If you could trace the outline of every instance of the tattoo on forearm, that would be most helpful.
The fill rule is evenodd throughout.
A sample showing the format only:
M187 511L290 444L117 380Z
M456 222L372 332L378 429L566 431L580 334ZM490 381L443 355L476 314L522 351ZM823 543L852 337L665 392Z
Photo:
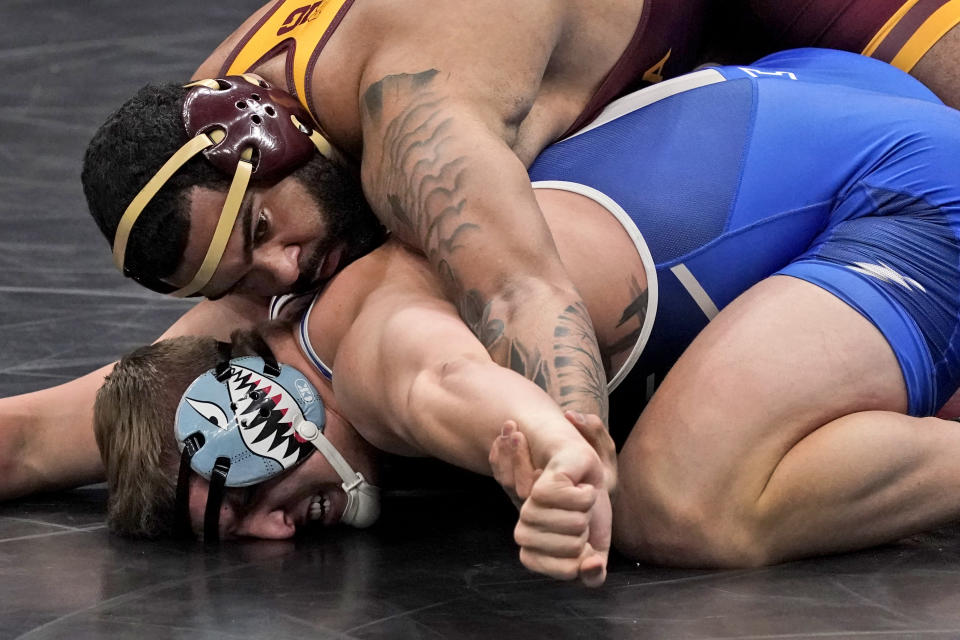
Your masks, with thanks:
M480 227L464 215L468 209L465 185L469 161L454 144L457 127L450 104L437 89L442 78L436 68L417 73L388 75L366 89L363 96L363 112L367 122L382 133L382 147L370 155L380 164L365 167L368 194L382 221L403 239L418 244L443 281L448 293L457 300L461 316L496 360L538 384L563 405L598 414L606 420L607 406L605 375L590 318L581 302L570 306L556 319L552 343L526 344L510 335L509 318L498 318L491 302L476 291L465 291L450 258Z
M554 348L555 353L554 364L560 382L575 381L575 384L561 384L559 400L563 407L581 405L584 401L596 403L596 412L605 420L607 415L607 401L606 378L600 354L596 347L595 331L587 309L581 301L567 307L558 319L554 334L555 341Z
M461 298L459 309L460 316L489 352L503 336L505 325L502 320L490 317L492 304L484 302L478 291L472 290L465 293ZM511 363L511 369L518 370ZM523 374L527 376L526 371L518 371Z
M527 350L518 340L511 340L508 361L508 367L514 371L528 378L545 391L550 392L551 379L547 363L540 353L539 349Z
M409 240L418 240L421 249L435 267L462 246L463 235L479 228L476 224L463 220L462 213L467 201L462 191L467 157L450 153L448 144L453 137L454 122L446 107L446 100L432 89L440 71L431 69L419 73L390 75L371 85L364 93L363 101L365 114L374 125L384 129L379 170L376 174L378 182L371 191L374 199L383 198L380 203L373 203L386 219L382 221ZM384 122L385 102L395 98L403 106L393 119Z

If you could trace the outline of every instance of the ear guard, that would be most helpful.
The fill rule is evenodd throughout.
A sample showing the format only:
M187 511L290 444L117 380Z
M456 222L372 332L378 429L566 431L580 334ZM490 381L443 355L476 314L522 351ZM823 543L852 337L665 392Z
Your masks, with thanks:
M194 82L184 86L190 89L184 99L182 117L186 132L190 138L143 187L124 212L115 233L113 251L115 265L126 275L150 287L180 297L195 295L209 282L219 264L233 228L246 190L251 180L267 182L283 177L308 161L316 150L328 157L332 147L323 135L306 124L312 122L311 117L294 97L285 91L274 88L254 73ZM202 263L191 282L178 290L155 279L137 277L124 267L128 240L134 225L143 210L175 172L201 151L212 164L233 178L212 239Z
M341 478L348 500L341 522L357 527L372 525L379 515L379 489L368 483L360 473L355 471L324 435L325 409L317 391L301 372L289 365L280 365L269 355L265 357L245 357L222 361L216 368L201 375L187 388L178 407L174 430L182 449L177 491L177 531L184 536L192 536L189 512L189 481L191 469L210 481L204 520L204 541L215 542L219 539L219 513L225 487L242 487L257 484L295 467L318 449Z

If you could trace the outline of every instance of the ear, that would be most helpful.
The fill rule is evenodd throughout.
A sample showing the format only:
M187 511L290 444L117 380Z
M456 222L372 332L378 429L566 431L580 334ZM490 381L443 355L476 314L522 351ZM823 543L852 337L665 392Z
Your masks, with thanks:
M284 510L279 508L268 512L255 511L249 514L244 518L237 531L239 535L264 539L271 539L275 540L292 538L296 531L296 526L292 519L288 518Z

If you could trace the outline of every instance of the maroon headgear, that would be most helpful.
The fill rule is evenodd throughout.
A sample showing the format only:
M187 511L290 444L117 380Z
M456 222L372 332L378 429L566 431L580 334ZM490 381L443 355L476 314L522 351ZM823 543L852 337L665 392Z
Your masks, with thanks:
M315 150L326 156L331 154L331 145L321 133L309 127L310 117L293 96L282 90L273 88L260 77L252 74L202 80L185 85L190 88L184 99L182 117L189 139L157 172L140 191L127 208L118 224L113 246L114 262L125 275L131 275L124 268L126 248L133 225L149 202L178 169L197 153L202 152L212 164L233 177L221 214L203 262L190 283L171 294L178 297L194 295L212 278L221 259L250 179L262 182L278 180L308 161Z

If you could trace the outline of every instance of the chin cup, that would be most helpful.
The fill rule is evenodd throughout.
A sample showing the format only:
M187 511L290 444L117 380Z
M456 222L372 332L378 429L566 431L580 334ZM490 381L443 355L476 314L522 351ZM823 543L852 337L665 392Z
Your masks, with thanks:
M358 472L355 480L350 486L345 482L342 486L347 495L347 504L340 522L358 528L366 528L375 523L380 514L380 489L366 481L362 474Z

